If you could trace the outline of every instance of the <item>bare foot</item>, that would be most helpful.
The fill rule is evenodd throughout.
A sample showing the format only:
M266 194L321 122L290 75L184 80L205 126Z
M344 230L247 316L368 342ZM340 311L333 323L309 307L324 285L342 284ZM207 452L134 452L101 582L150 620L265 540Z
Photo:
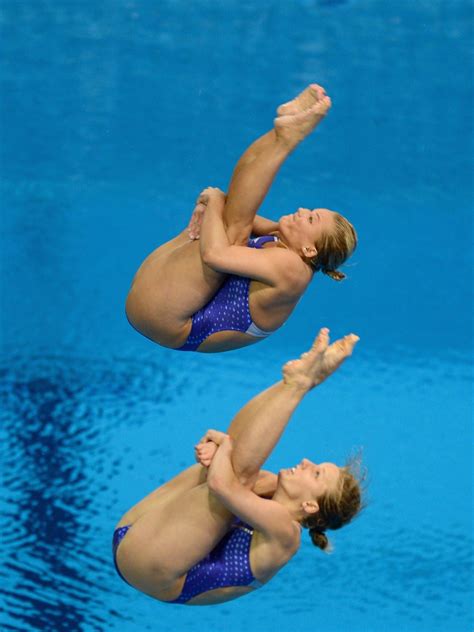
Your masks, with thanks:
M293 360L286 363L283 368L283 372L284 382L289 385L307 391L321 383L337 370L347 357L351 355L354 347L360 338L352 333L340 339L329 345L329 330L326 328L321 329L310 350L302 355L299 360Z
M315 103L326 95L324 88L316 84L311 84L300 93L297 97L286 103L279 106L277 110L278 116L281 116L301 112L312 107Z
M196 240L200 238L200 233L203 217L207 205L198 198L191 217L187 228L188 234L190 240Z
M274 121L277 137L290 147L293 148L307 136L319 123L327 113L331 106L331 100L325 93L324 89L319 86L313 84L292 101L279 107L278 110L279 115Z

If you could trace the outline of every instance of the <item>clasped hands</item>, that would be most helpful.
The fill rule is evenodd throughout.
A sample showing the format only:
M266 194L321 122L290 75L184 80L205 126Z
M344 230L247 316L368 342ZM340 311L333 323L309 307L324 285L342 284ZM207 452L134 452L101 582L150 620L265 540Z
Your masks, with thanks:
M210 429L206 433L194 447L195 457L196 461L205 467L209 467L214 456L219 446L222 444L231 442L229 435L218 430Z

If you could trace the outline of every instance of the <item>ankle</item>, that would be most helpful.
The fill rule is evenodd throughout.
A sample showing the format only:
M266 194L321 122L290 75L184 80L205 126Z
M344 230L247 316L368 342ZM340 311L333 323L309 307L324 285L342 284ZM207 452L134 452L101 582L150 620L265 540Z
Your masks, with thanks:
M279 130L276 126L274 130L273 130L275 138L274 142L276 147L283 153L287 153L285 154L288 155L294 151L294 150L304 138L295 138L294 134L293 136L292 136L285 133L285 130Z

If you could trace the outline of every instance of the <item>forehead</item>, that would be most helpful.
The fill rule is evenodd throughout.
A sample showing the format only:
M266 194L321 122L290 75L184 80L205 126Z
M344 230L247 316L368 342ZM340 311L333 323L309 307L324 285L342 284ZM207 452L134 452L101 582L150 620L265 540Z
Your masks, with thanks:
M317 214L323 219L333 219L334 217L337 213L328 209L324 208L314 208L316 209L312 209L312 212Z
M337 484L339 480L340 472L340 468L336 464L329 462L324 463L320 463L320 467L324 469L327 479L329 484Z

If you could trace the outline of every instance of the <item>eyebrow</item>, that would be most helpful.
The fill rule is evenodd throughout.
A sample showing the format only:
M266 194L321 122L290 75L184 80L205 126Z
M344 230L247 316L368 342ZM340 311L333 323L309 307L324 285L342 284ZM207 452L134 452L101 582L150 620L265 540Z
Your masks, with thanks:
M328 481L328 472L326 467L324 466L320 466L320 471L321 471L323 476L326 481Z

